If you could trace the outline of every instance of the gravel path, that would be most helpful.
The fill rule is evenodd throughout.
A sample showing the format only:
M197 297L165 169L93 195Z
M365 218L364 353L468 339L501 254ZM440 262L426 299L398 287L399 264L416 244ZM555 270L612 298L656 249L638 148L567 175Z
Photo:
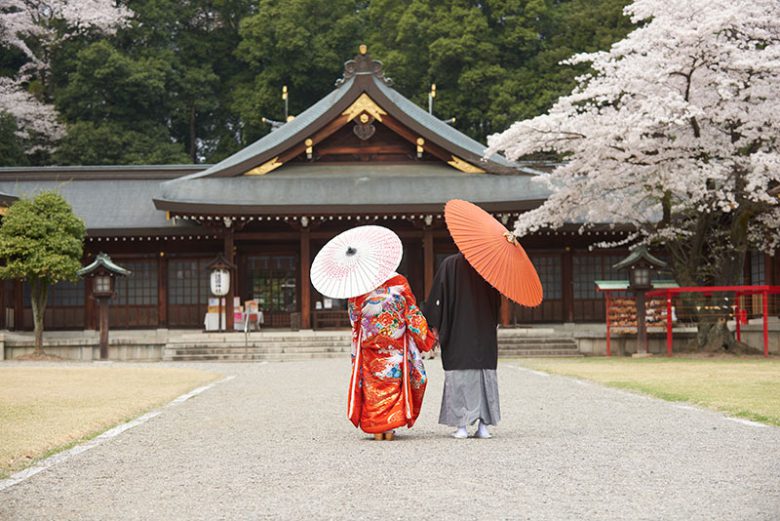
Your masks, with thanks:
M780 520L780 429L736 422L716 413L676 405L561 377L548 376L521 368L516 361L501 362L499 373L503 419L492 440L453 440L447 428L436 424L443 377L439 360L427 361L431 381L420 421L411 431L401 431L396 442L375 442L352 428L344 415L349 361L337 359L289 363L191 365L236 376L124 433L0 493L0 520L28 520L414 519L643 520Z

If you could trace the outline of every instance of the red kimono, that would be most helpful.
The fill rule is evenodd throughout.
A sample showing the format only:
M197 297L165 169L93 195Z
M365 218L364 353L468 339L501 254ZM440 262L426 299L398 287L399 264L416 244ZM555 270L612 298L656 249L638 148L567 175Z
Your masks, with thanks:
M420 351L429 351L435 346L435 337L428 329L426 320L417 306L407 280L401 275L396 275L371 292L349 300L349 312L353 330L352 355L352 375L350 381L348 401L348 417L353 424L368 433L382 433L405 425L410 428L419 416L427 381Z

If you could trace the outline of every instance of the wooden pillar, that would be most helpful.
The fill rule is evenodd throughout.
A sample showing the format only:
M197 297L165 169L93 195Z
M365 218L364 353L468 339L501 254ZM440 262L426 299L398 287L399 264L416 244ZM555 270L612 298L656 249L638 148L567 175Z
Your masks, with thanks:
M776 266L780 267L780 263L775 262L780 256L771 256L767 254L763 254L765 270L766 275L765 280L765 285L778 285L778 281L780 281L780 270L775 269ZM778 302L780 297L770 300L769 311L770 315L776 315L780 313L780 302Z
M164 252L160 252L158 259L158 327L167 328L168 324L168 259Z
M511 323L511 319L513 304L507 297L501 295L500 312L500 322L503 327L508 327Z
M562 258L562 290L563 318L564 322L574 322L574 302L573 279L573 253L570 246L566 246Z
M109 326L108 297L99 297L99 312L100 332L99 336L100 348L100 360L108 360L108 348Z
M300 301L301 309L301 329L311 329L311 293L310 270L311 257L310 250L310 232L309 228L302 228L300 234L300 273L301 297Z
M637 348L636 352L639 356L648 354L647 332L646 323L646 305L645 290L637 290L636 295L637 331Z
M6 307L7 283L8 282L4 280L0 282L0 328L4 329L8 329L5 318L6 312L5 313ZM2 353L0 353L0 360L4 359L3 358Z
M229 290L226 296L225 311L226 318L225 323L225 327L228 332L234 331L234 314L233 300L236 293L235 288L237 275L236 270L232 270ZM226 227L224 231L224 257L232 264L234 264L234 232L232 227Z
M23 330L25 326L24 319L23 282L20 280L16 280L14 286L14 329L18 331Z
M3 288L3 292L2 309L3 321L2 323L3 329L9 330L11 329L9 320L9 311L13 305L12 301L13 293L13 280L2 280ZM2 359L1 355L0 359Z
M11 329L10 324L8 320L9 316L9 311L13 306L13 297L14 293L13 288L14 282L11 280L2 280L3 289L2 310L2 321L3 329Z
M253 297L246 285L241 285L238 281L244 281L247 277L246 255L236 252L235 259L236 270L235 291L235 295L240 297L241 301L251 300Z
M421 300L427 299L432 287L434 276L434 263L435 257L434 250L433 233L430 227L426 227L423 232L423 242L424 258L423 262L424 268L424 295Z
M423 263L424 265L423 250L422 231L420 231L419 236L412 239L404 241L404 255L407 259L406 267L407 273L403 273L407 278L414 295L418 297L418 302L422 302L428 297L425 293L425 281Z
M744 258L743 267L742 285L752 285L757 283L753 280L752 263L753 252L747 251ZM736 296L739 305L747 310L748 314L754 313L758 313L760 309L756 309L757 303L757 295L747 296L742 297L742 301L740 301L739 295Z
M3 280L0 284L2 284L2 298L0 301L2 304L2 309L0 312L0 322L2 326L2 329L9 329L6 318L7 317L8 299L11 293L9 281ZM4 359L1 352L0 354L0 360Z
M93 279L90 277L84 279L85 281L85 320L84 318L85 329L90 330L95 330L98 328L97 319L97 315L95 311L95 298L93 295Z

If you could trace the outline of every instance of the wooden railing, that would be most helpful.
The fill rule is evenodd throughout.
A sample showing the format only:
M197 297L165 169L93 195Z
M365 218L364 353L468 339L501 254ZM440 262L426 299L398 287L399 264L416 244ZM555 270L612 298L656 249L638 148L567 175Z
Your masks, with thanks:
M312 313L312 325L313 329L339 329L350 328L350 323L347 311L343 310L317 310Z

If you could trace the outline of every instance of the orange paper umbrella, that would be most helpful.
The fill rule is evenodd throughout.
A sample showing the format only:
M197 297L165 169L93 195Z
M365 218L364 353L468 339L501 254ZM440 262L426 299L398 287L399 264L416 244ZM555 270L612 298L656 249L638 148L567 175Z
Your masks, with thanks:
M540 304L543 297L542 285L532 262L513 234L489 214L474 204L461 200L450 200L445 206L445 218L447 226L457 246L471 265L482 277L506 297L520 304L532 307Z

